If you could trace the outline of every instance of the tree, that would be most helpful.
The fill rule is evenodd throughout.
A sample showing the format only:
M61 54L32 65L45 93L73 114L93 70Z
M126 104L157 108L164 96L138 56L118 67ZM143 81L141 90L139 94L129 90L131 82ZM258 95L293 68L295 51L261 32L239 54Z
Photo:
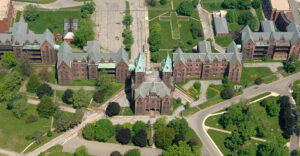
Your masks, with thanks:
M243 143L244 143L249 140L250 140L251 137L256 135L256 131L252 122L248 121L241 123L237 130L238 134L239 132L241 137L243 141Z
M21 57L22 60L20 61L21 63L20 62L20 67L22 74L26 76L30 76L31 72L32 74L32 69L30 63L29 63L27 55L22 55L22 59Z
M238 151L238 155L241 156L252 156L256 155L256 151L252 148L248 147L244 147L246 148L243 148Z
M167 127L169 127L173 129L174 129L175 133L177 134L181 134L186 135L187 132L189 127L187 122L184 118L180 119L177 118L172 120L168 123Z
M184 156L190 156L194 155L194 154L188 144L183 142L184 141L179 141L178 145L176 144L171 145L173 146L169 146L167 150L162 152L162 156L169 156L173 155Z
M40 81L39 81L37 76L35 75L31 75L28 82L26 86L28 92L32 93L36 93L38 88L39 88L41 84Z
M256 9L261 7L261 0L253 0L251 4L253 8L255 8Z
M262 78L258 78L255 80L255 84L258 85L262 84L263 83L263 79Z
M194 146L198 145L198 143L197 139L193 138L191 138L188 142L189 146L192 148Z
M40 100L44 95L51 96L52 96L53 92L52 88L47 84L45 83L39 86L41 87L38 88L36 93Z
M28 123L32 123L38 120L38 116L32 115L31 115L28 117L27 118L25 122L28 124Z
M283 96L279 99L280 107L279 120L280 126L283 131L283 137L287 139L291 137L289 136L292 135L294 129L295 121L294 117L292 115L291 102L290 104L289 97L287 96Z
M39 74L40 79L44 81L49 81L50 79L50 73L48 71L48 66L46 65L45 64L42 68L42 69Z
M235 150L238 146L238 145L242 145L243 144L243 140L241 138L240 133L239 133L235 131L231 134L231 136L226 138L224 143L225 147L231 150L231 151Z
M122 154L118 151L114 151L109 155L112 156L122 156Z
M252 13L249 11L241 13L238 17L238 24L243 25L249 25L249 27L253 30L255 30L256 24L256 20Z
M160 0L160 4L162 5L166 5L167 4L167 0Z
M298 56L297 56L294 54L292 54L290 58L287 60L283 61L283 68L287 73L291 73L295 72L296 68L295 61L296 61Z
M91 97L90 96L86 91L81 88L81 89L78 90L74 92L73 97L73 106L74 108L78 108L87 107L89 105Z
M146 131L147 127L146 123L145 123L142 121L136 121L133 126L133 129L134 133L137 133L142 130Z
M199 0L192 0L192 4L194 8L197 8L198 3L199 5Z
M228 10L226 16L226 20L231 23L237 22L236 21L236 16L234 11L232 10Z
M83 145L77 148L76 149L75 154L74 152L74 156L89 156L87 149L87 148Z
M96 4L92 1L88 2L85 2L84 5L82 5L80 9L82 13L83 12L86 11L90 14L94 14L92 13L96 10L95 9Z
M173 140L174 140L175 136L175 131L171 128L165 127L164 127L157 129L155 132L155 142L156 146L162 148L162 149L166 149L171 145Z
M174 141L173 139L173 144L178 144L179 141L185 141L185 136L182 134L176 134L175 137Z
M55 120L55 125L56 131L61 132L65 131L71 128L72 128L81 122L83 116L82 111L78 110L77 109L75 114L67 114L62 111L57 111L54 116Z
M64 93L62 97L62 101L67 104L73 104L73 92L74 94L73 90L69 89L67 89Z
M159 129L160 128L168 126L167 125L167 118L165 117L161 117L159 118L155 121L154 126L153 124L154 129Z
M228 86L229 87L225 87L221 92L221 97L224 99L231 99L233 97L234 93L234 91Z
M221 118L219 120L220 124L225 128L229 125L233 124L236 125L237 125L243 121L244 119L243 109L241 105L237 105L229 107L227 112L221 115Z
M100 103L102 103L104 99L104 95L105 96L103 92L99 90L97 91L93 94L93 98L95 102Z
M128 128L131 132L133 128L133 127L131 123L129 122L127 122L123 124L122 127L123 128Z
M93 24L91 20L87 18L88 19L81 19L79 23L79 27L77 31L75 31L74 36L74 40L76 41L75 44L81 48L83 48L85 45L86 47L87 41L90 41L94 39L94 35L93 26L92 26Z
M238 0L238 9L243 10L250 9L251 7L251 0Z
M201 88L201 84L199 82L195 82L193 85L195 89L199 90Z
M43 133L44 132L39 131L35 131L34 133L30 135L25 137L26 140L33 140L37 143L40 143L42 141Z
M120 143L124 145L124 144L128 144L131 138L131 133L129 129L127 128L123 128L119 130L116 135L116 140Z
M124 17L123 22L123 24L127 27L131 25L133 20L132 16L130 14L126 14Z
M139 149L130 149L132 150L128 150L124 155L125 156L140 156L141 154Z
M200 26L198 26L200 25L194 22L192 22L191 25L190 31L191 31L193 39L197 39L197 37L199 37L203 36L203 32Z
M221 4L226 8L229 9L233 9L237 8L238 2L238 0L223 0L225 1Z
M107 119L101 119L96 122L95 129L95 138L96 140L105 142L115 134L115 127L113 126L111 121Z
M90 140L94 139L95 135L94 125L89 123L83 128L82 133L83 137L88 140Z
M147 143L147 132L145 130L141 130L139 131L135 134L133 138L133 142L136 146L145 147Z
M24 14L23 15L25 20L31 22L29 21L34 21L39 17L39 13L40 13L38 8L37 7L30 4L31 5L27 5L24 10Z
M125 50L130 51L131 49L131 45L133 44L134 40L133 36L132 35L132 31L128 28L130 27L128 27L124 29L122 35L124 39L123 42L125 45Z
M102 69L99 74L98 78L96 82L96 85L100 88L98 89L104 92L109 91L107 90L111 89L111 87L113 83L112 77L108 75L106 70L104 69Z
M176 10L177 13L184 16L191 16L194 10L194 8L193 4L188 1L185 1L181 2Z
M258 146L257 155L262 156L278 156L289 155L289 150L287 146L285 146L285 140L283 138L279 137L273 137L269 139L271 140L267 140L267 142L263 143Z
M39 116L43 117L48 118L54 114L58 107L57 105L53 103L51 98L49 96L45 95L40 99L40 102L37 107L37 109Z
M107 107L105 112L107 116L111 117L119 114L120 110L120 105L116 102L110 102L108 106L109 107Z
M146 0L147 4L154 7L155 5L156 7L157 0Z
M27 102L23 99L19 99L15 101L14 102L12 107L12 111L16 118L20 119L20 118L24 117L27 113L28 106Z
M1 58L2 61L10 67L13 67L17 65L18 63L16 60L14 53L10 52L5 52Z
M9 73L5 75L2 81L5 85L7 90L10 91L14 91L19 90L20 87L23 80L23 77L21 73L15 70L14 70Z

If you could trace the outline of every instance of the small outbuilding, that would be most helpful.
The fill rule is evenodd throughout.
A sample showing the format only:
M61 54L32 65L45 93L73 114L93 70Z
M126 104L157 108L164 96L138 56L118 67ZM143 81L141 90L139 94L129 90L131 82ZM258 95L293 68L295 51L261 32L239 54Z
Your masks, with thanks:
M228 27L227 24L227 20L223 17L218 17L214 18L214 23L215 35L218 37L223 37L232 36L229 33Z

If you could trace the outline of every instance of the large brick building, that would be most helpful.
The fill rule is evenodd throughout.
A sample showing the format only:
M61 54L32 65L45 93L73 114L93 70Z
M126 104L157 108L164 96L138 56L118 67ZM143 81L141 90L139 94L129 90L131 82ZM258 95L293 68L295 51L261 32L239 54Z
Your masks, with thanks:
M299 26L292 22L286 28L287 32L276 32L273 21L261 21L261 27L260 32L252 32L250 28L247 25L241 32L241 41L243 57L243 60L252 60L261 59L266 56L273 59L278 60L285 60L289 58L293 54L299 55L300 51L300 41Z
M215 78L222 78L227 75L231 82L239 82L241 77L242 69L242 62L241 64L242 55L239 51L234 41L227 48L227 53L212 53L211 48L210 42L206 41L198 42L198 53L183 53L181 49L177 49L173 55L173 76L174 82L184 82L186 78L200 78L204 79Z
M30 34L29 32L27 23L19 22L12 25L14 26L10 28L8 33L1 33L0 36L0 56L2 56L4 52L10 52L8 51L14 52L15 56L17 60L21 60L23 57L27 57L31 63L36 63L51 64L55 64L57 60L57 53L55 50L55 46L54 37L52 33L47 29L43 34Z
M117 82L125 82L130 75L129 71L128 56L126 51L122 48L116 53L104 53L100 51L100 45L98 41L88 41L85 53L73 53L71 47L65 42L63 42L59 49L58 56L57 68L58 84L71 84L73 79L87 78L90 80L96 80L98 77L98 71L104 69L110 74L115 76Z
M13 10L12 0L1 0L0 5L0 33L4 33L8 31L10 27L11 21L13 16L13 12L14 8Z

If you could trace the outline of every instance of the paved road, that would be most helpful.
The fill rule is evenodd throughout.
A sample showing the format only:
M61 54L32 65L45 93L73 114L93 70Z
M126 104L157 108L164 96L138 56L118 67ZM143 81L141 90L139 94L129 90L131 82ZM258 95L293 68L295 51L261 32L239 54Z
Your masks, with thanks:
M83 5L83 2L78 2L71 0L56 0L55 2L48 4L40 4L24 2L19 2L13 1L13 5L21 10L22 7L23 9L26 5L31 4L41 8L54 9L65 8L69 7L73 7Z
M214 143L210 138L204 128L204 122L209 114L211 114L215 112L217 112L230 106L234 102L238 102L242 98L250 98L256 96L265 92L269 92L272 91L280 94L281 95L290 95L289 86L292 82L298 79L300 79L300 73L297 73L293 75L279 80L269 84L265 84L258 86L253 86L244 90L244 94L235 97L231 99L212 106L200 111L197 113L189 117L187 117L187 121L188 121L190 126L194 129L202 141L203 143L203 155L207 155L216 156L222 155L217 148Z

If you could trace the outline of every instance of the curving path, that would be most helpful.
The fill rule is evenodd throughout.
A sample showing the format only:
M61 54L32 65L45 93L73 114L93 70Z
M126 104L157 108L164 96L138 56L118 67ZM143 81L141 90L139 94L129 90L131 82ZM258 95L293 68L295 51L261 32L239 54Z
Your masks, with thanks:
M222 155L222 154L206 132L204 122L209 115L210 114L217 112L230 106L233 102L237 103L242 98L249 98L254 97L265 92L271 92L271 91L279 93L281 95L290 95L289 85L293 83L294 80L300 79L300 73L296 73L296 74L290 76L279 80L269 84L265 84L258 86L253 86L249 88L245 89L243 94L235 97L231 99L217 104L200 111L197 113L191 116L187 117L187 122L188 120L189 124L195 131L202 141L203 143L203 155L207 155L216 156Z

